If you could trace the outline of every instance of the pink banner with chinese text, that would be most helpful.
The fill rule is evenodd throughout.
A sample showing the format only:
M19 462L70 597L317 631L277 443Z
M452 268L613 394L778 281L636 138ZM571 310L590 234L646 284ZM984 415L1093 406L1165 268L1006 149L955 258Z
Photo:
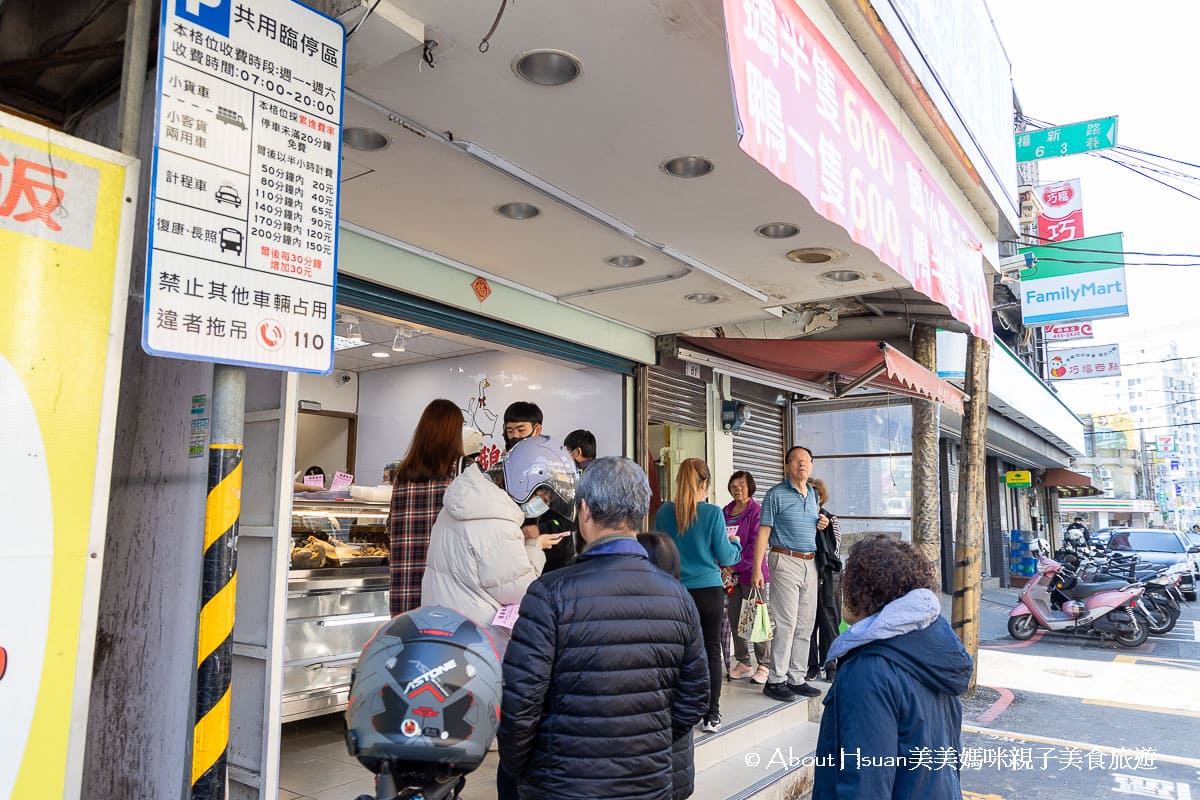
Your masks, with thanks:
M851 70L817 28L791 0L723 0L728 46L742 150L808 199L820 215L837 224L912 284L917 291L944 305L979 338L992 339L990 298L980 258L981 246L908 143Z
M1081 196L1081 182L1079 178L1059 182L1039 185L1035 190L1043 209L1037 220L1039 241L1044 242L1066 241L1085 237Z

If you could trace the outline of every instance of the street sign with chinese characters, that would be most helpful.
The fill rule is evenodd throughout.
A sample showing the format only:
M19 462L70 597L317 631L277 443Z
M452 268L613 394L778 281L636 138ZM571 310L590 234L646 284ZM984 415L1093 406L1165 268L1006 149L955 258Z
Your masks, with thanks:
M139 161L0 111L0 326L0 506L5 512L5 531L0 536L0 554L11 567L0 584L0 734L0 797L10 800L80 797L89 702L120 377Z
M1051 351L1047 354L1050 380L1072 380L1090 378L1115 377L1121 375L1119 348L1118 344L1074 348Z
M1081 192L1081 182L1078 178L1065 181L1040 185L1034 188L1042 210L1037 217L1037 233L1039 241L1048 242L1072 240L1084 237L1084 231Z
M294 0L258 0L253 4L223 0L163 0L160 32L157 112L142 346L151 354L269 368L324 373L332 367L345 30L341 24Z
M1069 125L1023 132L1014 136L1018 163L1051 158L1116 147L1117 116L1074 123Z
M742 150L784 182L805 196L820 215L840 226L922 294L945 306L979 338L992 340L991 305L981 263L981 245L936 180L940 165L927 166L909 145L900 130L817 27L792 0L724 0L728 48Z

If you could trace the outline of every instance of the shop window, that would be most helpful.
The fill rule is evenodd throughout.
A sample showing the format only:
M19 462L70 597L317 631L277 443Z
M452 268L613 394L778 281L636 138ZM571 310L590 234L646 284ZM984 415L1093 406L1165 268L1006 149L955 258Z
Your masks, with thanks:
M912 417L911 406L906 404L890 406L809 413L796 413L795 443L807 447L818 456L833 455L907 453L911 451L912 431Z

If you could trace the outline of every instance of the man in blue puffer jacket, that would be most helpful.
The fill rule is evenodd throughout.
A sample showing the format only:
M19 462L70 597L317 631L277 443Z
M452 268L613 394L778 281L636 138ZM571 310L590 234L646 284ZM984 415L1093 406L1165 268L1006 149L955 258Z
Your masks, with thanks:
M503 664L504 689L498 742L502 767L518 781L522 800L669 800L672 796L672 742L687 735L707 711L709 677L698 613L683 585L651 564L636 536L648 510L650 491L645 472L630 459L609 457L595 460L577 483L579 530L586 545L574 564L546 575L528 587Z
M962 796L959 780L962 709L959 695L967 689L974 664L941 612L939 598L929 589L936 584L932 565L909 544L882 535L859 541L851 550L843 571L843 615L853 626L832 642L827 658L838 663L837 677L825 699L816 752L817 761L813 800L885 799L959 800Z

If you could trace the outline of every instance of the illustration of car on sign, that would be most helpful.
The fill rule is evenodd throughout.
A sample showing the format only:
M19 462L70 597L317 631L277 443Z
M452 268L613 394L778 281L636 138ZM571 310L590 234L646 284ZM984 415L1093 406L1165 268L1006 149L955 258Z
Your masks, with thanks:
M240 255L242 251L243 239L243 235L240 230L230 227L223 227L220 232L220 249L223 254L228 250L232 250L235 254Z
M242 201L236 188L228 184L222 184L215 193L215 198L218 203L227 203L239 209Z
M234 125L246 131L246 127L243 118L239 113L231 109L224 107L218 107L215 115L217 120L230 125Z

